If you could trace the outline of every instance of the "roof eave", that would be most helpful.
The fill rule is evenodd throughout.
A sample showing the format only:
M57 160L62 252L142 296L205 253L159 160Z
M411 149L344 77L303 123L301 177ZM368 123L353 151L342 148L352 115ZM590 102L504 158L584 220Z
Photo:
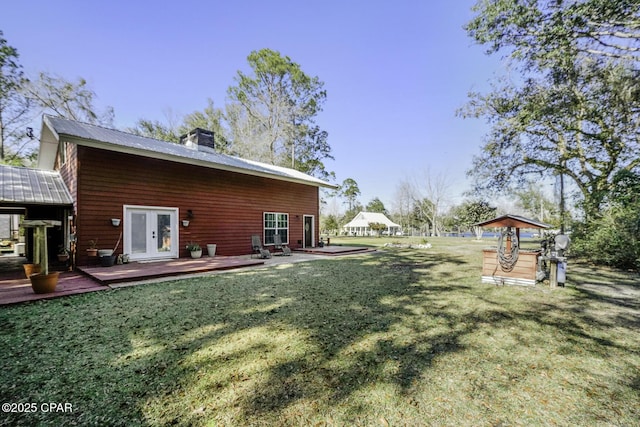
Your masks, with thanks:
M512 215L508 214L493 219L473 224L474 226L485 227L504 227L527 228L550 228L551 225L535 220L523 217L516 215Z
M330 183L316 182L292 177L288 177L240 168L196 159L176 156L169 154L136 148L117 145L111 143L83 138L61 133L59 137L68 142L87 147L152 158L191 165L206 167L208 168L249 175L314 186L335 189L339 187Z

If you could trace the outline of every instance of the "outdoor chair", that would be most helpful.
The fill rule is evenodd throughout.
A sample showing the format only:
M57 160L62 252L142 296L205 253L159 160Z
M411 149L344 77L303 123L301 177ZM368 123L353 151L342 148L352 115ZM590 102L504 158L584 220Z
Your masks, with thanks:
M276 234L274 236L274 247L276 251L281 251L280 255L286 256L290 256L291 254L291 250L287 245L282 243L282 240L280 235Z
M261 241L260 236L256 235L252 235L252 259L254 254L258 255L261 259L271 258L271 254L269 250L265 249L262 245Z

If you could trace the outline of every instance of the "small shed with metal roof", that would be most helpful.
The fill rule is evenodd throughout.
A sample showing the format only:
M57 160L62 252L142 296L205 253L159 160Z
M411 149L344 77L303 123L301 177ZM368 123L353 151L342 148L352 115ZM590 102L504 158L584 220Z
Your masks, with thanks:
M27 220L60 220L70 214L73 208L73 199L59 172L6 165L0 165L0 214L11 219L6 223L11 224L10 239L12 252L17 255L25 253L29 257L33 252L32 237L32 230L25 230L23 235L20 235L13 225L19 221L13 221L13 217L21 217ZM47 236L51 252L58 250L58 246L64 245L65 237L64 230L59 226L48 231Z
M520 248L520 229L526 228L531 229L545 229L551 226L540 221L512 214L508 214L474 224L476 226L488 228L502 228L498 241L498 248L487 248L483 250L482 282L500 285L510 284L515 285L531 286L535 285L538 278L540 250L524 250Z

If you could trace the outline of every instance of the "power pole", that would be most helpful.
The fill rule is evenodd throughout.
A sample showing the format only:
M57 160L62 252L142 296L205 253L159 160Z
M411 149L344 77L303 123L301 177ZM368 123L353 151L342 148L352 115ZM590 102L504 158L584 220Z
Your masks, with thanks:
M565 210L564 187L564 180L562 172L560 175L560 234L564 234L565 232Z

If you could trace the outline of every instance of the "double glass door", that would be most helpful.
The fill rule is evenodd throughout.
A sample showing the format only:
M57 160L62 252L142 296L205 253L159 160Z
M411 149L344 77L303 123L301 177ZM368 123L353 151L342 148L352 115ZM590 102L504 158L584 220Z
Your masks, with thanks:
M125 253L129 254L130 259L137 260L169 258L174 258L178 257L177 214L177 209L169 208L143 207L130 207L125 207L125 234L124 245Z

